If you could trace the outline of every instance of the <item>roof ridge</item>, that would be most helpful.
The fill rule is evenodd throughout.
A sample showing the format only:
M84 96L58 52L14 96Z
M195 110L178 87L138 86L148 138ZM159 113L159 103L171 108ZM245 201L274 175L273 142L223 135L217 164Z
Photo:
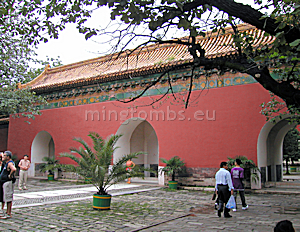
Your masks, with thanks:
M133 51L134 52L130 55L133 55L140 52L147 52L144 50L154 50L158 48L167 47L177 46L179 44L165 43L162 44L156 43L148 45L142 47L141 50L129 49L126 50L121 52L116 52L112 54L108 54L103 56L97 57L94 58L81 61L56 67L52 67L48 66L46 71L49 73L58 72L66 70L93 63L107 60L108 57L112 59L119 57L128 56L127 52L129 51ZM254 29L255 27L249 24L245 23L237 25L239 26L237 27L243 31L245 31L250 29ZM211 35L207 37L199 36L201 38L197 41L203 40L214 37L220 36L220 32L213 32L209 31L205 34L211 33L212 34ZM233 30L232 27L229 27L225 28L225 33L222 33L221 36L226 36L224 35L232 34ZM185 37L188 41L188 36L172 39L173 40L183 40Z
M52 68L48 65L40 75L32 81L22 85L21 88L32 87L33 89L46 88L51 88L54 86L63 86L66 84L80 82L86 82L95 78L100 80L109 76L119 76L126 73L139 73L142 69L144 73L152 72L159 67L171 66L179 62L190 61L191 56L183 44L169 43L153 43L133 49L128 49L122 52L118 52L74 63ZM234 32L232 27L227 27L222 31L214 32L210 31L205 34L209 36L200 36L197 38L197 42L201 43L207 52L207 56L212 58L234 54L236 51L230 47L226 46L233 39L229 35ZM260 31L260 30L251 25L244 23L244 24L236 25L239 31L256 30ZM174 39L172 40L181 40L186 41L190 38L186 36Z
M49 69L50 71L51 66L50 68L50 64L46 64L44 69L40 75L39 75L34 79L24 84L22 84L17 88L21 89L26 88L38 82L48 71Z

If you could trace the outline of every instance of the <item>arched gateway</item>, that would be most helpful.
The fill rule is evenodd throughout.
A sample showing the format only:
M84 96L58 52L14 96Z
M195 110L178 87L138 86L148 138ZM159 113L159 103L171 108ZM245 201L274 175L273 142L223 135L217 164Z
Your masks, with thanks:
M31 148L31 167L29 170L29 176L34 177L34 176L38 176L40 175L39 168L39 164L44 162L43 159L45 157L54 157L55 151L55 147L53 139L51 135L46 131L40 131L35 137L32 143Z
M121 134L123 135L118 141L116 145L118 148L115 153L113 160L114 163L124 155L135 152L145 152L144 154L139 156L138 158L133 160L135 164L139 165L156 170L158 169L159 160L159 156L158 141L157 136L153 128L150 123L145 120L141 118L131 118L124 122L118 129L117 134ZM145 177L156 177L151 174L145 171Z
M295 124L291 124L288 115L287 117L274 123L268 121L262 128L258 138L257 153L257 164L261 171L261 182L264 183L268 181L282 181L283 171L282 173L283 167L283 156L282 152L283 142L285 136L289 130L295 126Z

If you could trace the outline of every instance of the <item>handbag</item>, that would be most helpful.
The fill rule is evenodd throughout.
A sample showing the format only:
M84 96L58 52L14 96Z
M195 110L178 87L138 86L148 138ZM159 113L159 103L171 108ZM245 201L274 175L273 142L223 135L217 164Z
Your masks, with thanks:
M226 208L231 209L235 209L236 207L236 203L233 195L231 195L226 205Z
M4 170L5 171L7 167L7 163L2 170L0 176L0 180L3 182L7 181L8 179L9 181L8 175L9 175L7 171L5 174Z

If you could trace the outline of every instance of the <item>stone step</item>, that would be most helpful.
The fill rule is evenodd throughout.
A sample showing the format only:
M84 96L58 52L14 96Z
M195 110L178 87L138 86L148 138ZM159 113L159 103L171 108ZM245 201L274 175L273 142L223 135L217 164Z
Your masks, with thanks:
M281 186L288 187L288 186L295 187L300 187L300 182L296 181L283 181L281 182L267 182L270 186L272 185L278 187L283 187Z

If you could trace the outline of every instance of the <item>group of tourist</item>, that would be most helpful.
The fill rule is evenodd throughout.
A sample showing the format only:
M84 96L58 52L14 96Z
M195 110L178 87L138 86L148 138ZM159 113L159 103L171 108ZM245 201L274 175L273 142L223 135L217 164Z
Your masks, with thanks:
M15 173L17 169L16 170L15 164L12 159L12 154L9 150L4 152L0 152L0 202L2 203L2 207L0 213L0 219L4 219L11 218L12 205L14 189L14 183L16 182ZM19 189L22 190L22 189L26 190L27 175L27 171L30 167L30 163L28 159L28 155L25 155L23 159L19 162L20 172L19 185ZM4 209L5 203L7 204L6 211L5 213Z
M243 182L244 176L244 169L240 167L242 163L240 159L235 159L235 167L231 169L231 172L228 171L228 166L227 162L221 162L219 171L215 174L216 184L215 189L218 196L216 202L216 208L218 211L219 218L224 209L224 217L227 218L233 217L229 214L230 210L226 205L231 195L233 195L236 203L237 192L239 192L242 204L242 210L248 209L248 205L246 204L244 192L245 191ZM2 203L2 207L0 213L0 219L6 219L11 217L14 186L16 179L14 175L16 171L15 163L12 160L12 154L9 150L4 152L0 152L0 200ZM24 155L24 158L20 160L18 165L20 169L19 178L19 190L27 190L26 184L27 182L27 172L30 167L30 162L27 155ZM274 232L295 232L291 221L284 220L277 223L274 229ZM126 164L126 170L130 170L136 165L129 159ZM6 213L4 210L5 202L7 205ZM234 211L238 210L236 206L233 210ZM129 178L127 183L131 183Z
M246 203L244 192L244 186L243 182L244 176L244 169L239 166L243 163L240 159L235 159L235 167L231 169L231 172L228 171L228 166L227 162L221 162L220 166L220 170L215 174L216 184L215 189L218 196L216 203L216 209L218 210L218 214L219 218L224 209L224 217L227 218L233 217L229 213L230 209L226 207L227 202L228 202L231 195L234 195L235 203L238 191L242 202L242 210L248 209L248 205ZM234 209L233 207L233 211L237 210L236 203ZM225 204L225 209L224 207Z
M218 196L217 201L216 199L215 207L218 211L218 215L220 218L222 213L224 209L224 218L229 218L233 217L229 214L230 209L226 207L227 202L228 202L231 195L233 195L236 203L237 192L239 192L242 204L242 210L247 210L248 206L245 199L245 190L243 182L244 176L244 169L239 166L243 163L240 159L235 159L235 167L231 169L231 172L228 171L228 166L227 162L221 162L219 171L216 173L215 177L216 181L215 192ZM292 222L288 220L283 220L279 222L275 225L274 232L295 232ZM234 211L238 210L236 206L233 210ZM234 205L237 206L237 204Z

